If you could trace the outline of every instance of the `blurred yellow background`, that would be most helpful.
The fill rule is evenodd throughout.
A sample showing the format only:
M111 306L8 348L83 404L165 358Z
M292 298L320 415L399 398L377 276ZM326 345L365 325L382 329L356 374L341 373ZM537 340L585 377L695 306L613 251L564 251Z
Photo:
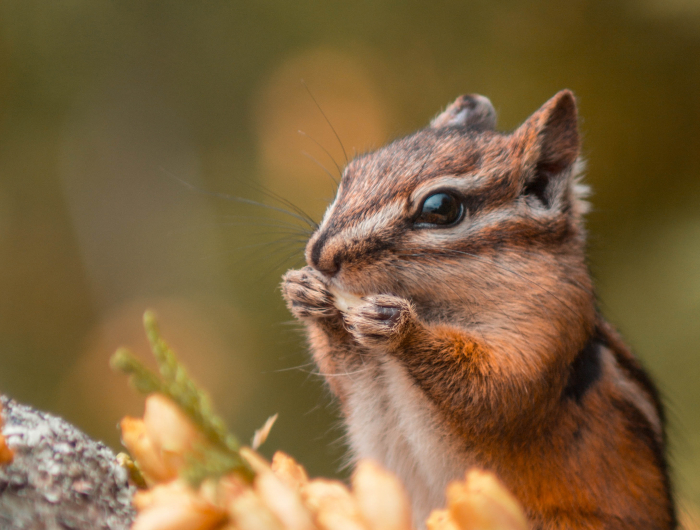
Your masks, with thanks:
M138 414L141 403L106 366L116 346L129 345L145 356L148 348L139 321L148 306L159 312L164 334L213 396L235 431L245 439L273 413L281 413L267 446L295 454L313 474L341 474L343 447L335 411L308 360L298 328L291 323L276 286L283 271L302 262L302 243L291 216L212 195L227 194L281 206L265 189L293 202L319 220L335 186L321 166L335 174L345 155L303 84L309 87L351 156L423 126L460 93L478 92L489 96L499 112L500 129L511 130L560 88L573 88L579 99L588 181L593 187L590 252L603 312L617 325L656 378L668 402L676 483L684 498L700 506L700 78L700 0L596 0L496 2L297 1L3 0L0 4L0 390L20 400L61 415L118 448L117 419L126 413Z

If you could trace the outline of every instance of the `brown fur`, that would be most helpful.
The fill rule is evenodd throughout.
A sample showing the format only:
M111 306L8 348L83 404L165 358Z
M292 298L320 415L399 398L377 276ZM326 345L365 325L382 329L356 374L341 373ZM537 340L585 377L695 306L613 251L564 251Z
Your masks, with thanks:
M630 352L597 312L590 276L585 261L584 204L576 168L579 146L575 100L569 91L558 93L511 135L493 132L495 115L486 97L462 96L425 129L348 163L335 200L307 246L308 268L286 273L282 291L294 315L305 322L314 359L341 403L356 456L375 456L402 476L417 506L423 501L421 492L437 493L453 470L420 472L420 456L441 450L457 463L456 478L472 464L495 471L522 503L534 529L672 529L676 524L665 459L663 415L655 388ZM466 218L452 227L419 227L412 223L426 195L443 189L458 189L467 210ZM363 303L342 314L335 308L329 286L364 297ZM440 446L421 448L421 439L397 428L415 417L417 429ZM387 426L373 436L363 422ZM402 400L417 413L402 417ZM404 388L407 395L396 395L396 388Z

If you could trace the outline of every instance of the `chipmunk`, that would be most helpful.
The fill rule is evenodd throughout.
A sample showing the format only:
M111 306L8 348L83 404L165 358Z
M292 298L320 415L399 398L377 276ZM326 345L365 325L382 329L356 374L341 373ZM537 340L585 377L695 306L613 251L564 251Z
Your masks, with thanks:
M430 511L443 505L445 486L474 466L493 471L520 501L533 529L671 529L677 526L665 451L664 415L656 388L622 340L599 313L585 256L586 187L581 183L576 101L571 91L560 91L511 134L495 132L495 112L488 98L476 95L460 96L425 129L348 162L335 198L305 248L306 268L286 272L281 287L291 313L305 324L312 355L340 404L354 458L374 458L399 476L411 497L416 526L421 527Z

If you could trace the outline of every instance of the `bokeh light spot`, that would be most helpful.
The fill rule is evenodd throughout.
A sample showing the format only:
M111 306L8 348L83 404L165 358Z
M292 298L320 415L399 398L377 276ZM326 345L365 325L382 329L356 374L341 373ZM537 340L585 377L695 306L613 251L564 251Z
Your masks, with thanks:
M357 154L379 146L388 139L387 118L389 111L370 75L365 62L370 57L351 55L328 49L314 49L289 58L270 74L261 87L256 108L255 123L259 146L261 175L264 185L279 195L305 209L318 219L333 192L333 180L310 158L313 157L338 179L338 166L343 167L346 162L343 146L349 158ZM343 147L335 136L333 129L337 132ZM316 107L313 95L321 109Z

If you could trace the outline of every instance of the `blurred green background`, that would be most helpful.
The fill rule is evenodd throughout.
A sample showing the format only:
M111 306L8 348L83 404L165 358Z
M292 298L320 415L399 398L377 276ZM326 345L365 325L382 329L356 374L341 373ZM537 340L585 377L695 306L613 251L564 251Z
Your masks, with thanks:
M298 328L290 322L276 286L283 271L301 263L302 244L288 226L293 217L207 194L221 193L274 203L261 186L297 204L318 219L333 192L333 183L314 160L336 171L324 148L338 161L344 160L337 141L302 84L303 78L350 152L364 151L422 126L460 93L477 92L489 96L498 110L501 129L512 129L558 90L568 86L578 94L589 184L593 186L590 255L604 313L618 326L657 379L669 403L677 487L687 500L700 505L700 128L700 0L626 0L407 2L384 0L345 2L298 1L4 0L0 4L0 389L20 400L61 415L117 448L116 421L125 413L140 414L140 402L107 367L109 355L123 343L147 355L139 318L148 306L158 310L164 332L201 382L208 386L235 431L245 438L273 412L281 415L266 447L285 449L307 465L312 474L341 474L343 447L335 411L308 360Z

